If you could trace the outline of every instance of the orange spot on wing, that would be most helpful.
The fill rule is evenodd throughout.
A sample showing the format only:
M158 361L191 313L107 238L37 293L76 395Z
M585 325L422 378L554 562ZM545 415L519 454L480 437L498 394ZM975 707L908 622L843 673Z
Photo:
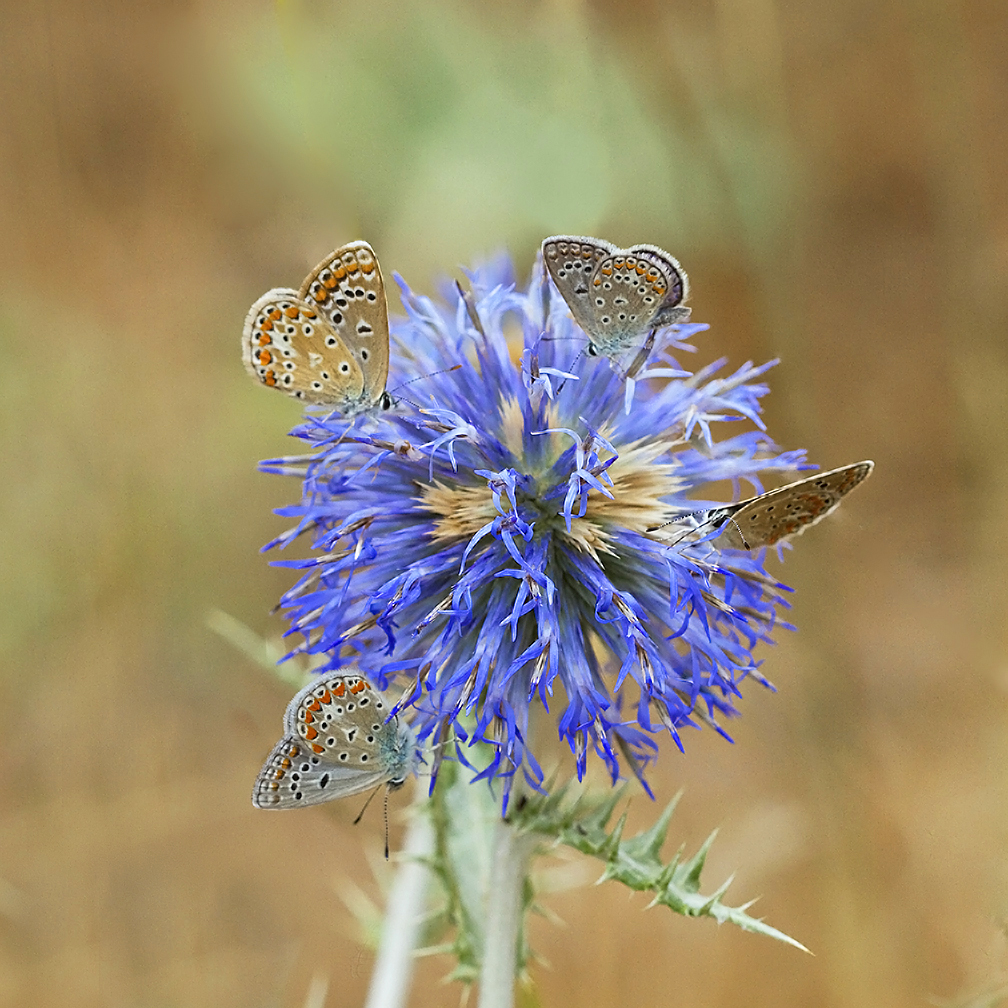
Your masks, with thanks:
M324 704L329 704L332 699L331 695L327 688L319 699Z
M374 263L370 260L369 262L361 264L361 269L365 274L369 275L373 272L374 268Z
M341 698L345 695L345 685L341 680L336 686L333 691L336 697Z
M286 309L285 313L288 318L295 319L299 316L299 311L297 307L291 306Z
M311 743L311 747L313 751L317 754L324 754L324 747L316 743Z
M268 370L263 377L264 383L271 387L276 385L277 381L275 373L271 370Z
M321 711L321 704L317 699L313 699L311 702L306 705L307 710L312 711Z
M313 723L314 719L314 715L310 711L306 711L303 719L305 723Z
M273 359L271 354L268 350L262 349L257 352L257 357L262 365L267 365L271 363Z
M334 270L332 275L335 280L340 280L346 276L346 268L342 265L338 265Z
M258 339L259 346L269 345L271 342L270 336L265 333L261 333Z
M309 309L304 309L303 313L307 318L312 319L316 318L317 316L315 312Z
M282 316L282 311L278 308L273 308L268 314L268 318L275 320L279 320Z
M316 729L310 726L306 728L305 737L310 741L314 739L319 735Z
M367 688L368 685L365 680L359 679L350 687L350 691L352 694L356 694Z

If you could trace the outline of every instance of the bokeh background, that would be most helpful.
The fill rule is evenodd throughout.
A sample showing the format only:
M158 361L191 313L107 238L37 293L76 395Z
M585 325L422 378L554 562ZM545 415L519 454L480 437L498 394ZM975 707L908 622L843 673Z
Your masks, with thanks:
M542 1005L913 1006L937 999L964 1005L1008 982L1004 706L1008 543L1007 18L1002 0L516 0L504 5L462 0L148 0L6 3L0 40L0 297L3 546L0 550L0 1006L346 1006L362 1003L372 958L344 901L349 880L376 901L381 815L352 829L353 801L278 817L253 811L249 789L292 690L207 627L216 608L272 639L283 626L268 610L289 580L256 551L284 525L270 510L293 499L296 485L256 473L256 460L287 451L298 404L253 386L239 364L238 339L246 308L267 287L292 284L337 243L366 236L387 266L429 292L439 274L506 246L526 273L542 237L559 231L662 244L690 271L694 319L711 323L694 361L781 358L766 404L770 433L828 468L871 456L876 475L773 569L795 588L793 619L801 629L761 655L779 694L750 690L732 747L709 732L692 734L685 758L667 746L652 780L660 800L685 787L666 853L722 828L708 865L710 886L737 870L733 902L762 895L759 912L815 951L814 957L728 927L680 919L614 886L574 888L546 898L567 926L536 921L532 940L549 963L533 971ZM413 1005L455 1005L460 989L438 982L450 964L434 958L419 965ZM655 809L641 796L631 802L631 824L645 825Z

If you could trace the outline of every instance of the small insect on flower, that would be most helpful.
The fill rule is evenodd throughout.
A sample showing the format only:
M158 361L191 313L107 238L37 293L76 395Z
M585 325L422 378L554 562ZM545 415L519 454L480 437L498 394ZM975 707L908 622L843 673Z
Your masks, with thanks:
M386 722L390 705L363 677L351 674L329 675L308 684L291 701L284 716L284 735L271 752L257 778L252 795L253 805L265 809L285 809L315 804L360 793L384 783L392 790L402 786L415 765L415 748L409 728L394 716Z
M268 387L275 388L308 403L328 405L341 414L351 416L374 407L389 408L392 400L385 390L389 364L389 324L383 281L377 258L367 241L355 241L337 248L307 275L299 290L279 288L268 291L253 304L247 316L242 337L242 356L249 374Z
M587 350L590 356L605 355L617 366L632 348L636 355L622 371L625 378L634 378L646 362L660 328L689 321L691 310L681 304L688 296L687 274L673 257L655 245L638 245L622 250L604 240L581 236L554 236L542 242L542 256L551 277L577 323L589 338Z
M683 516L648 531L654 531L672 524L686 522L699 531L705 527L719 528L731 547L751 550L774 545L798 535L834 511L844 497L869 476L874 467L874 461L867 460L805 478L744 501Z
M333 683L362 683L372 709L391 679L406 687L393 707L371 721L304 690L289 708L285 737L263 772L255 800L281 794L287 803L403 779L413 767L405 726L388 716L410 715L416 744L432 743L431 788L442 758L466 759L474 740L490 743L494 758L478 776L499 785L504 808L518 773L534 789L544 785L533 725L548 725L570 749L579 777L594 751L615 781L626 768L642 781L665 731L682 750L681 730L708 725L728 737L718 719L733 716L747 678L767 686L752 652L778 626L787 588L763 569L764 551L751 548L789 535L795 497L770 495L726 507L702 501L708 483L746 480L760 493L759 474L809 469L802 451L779 452L765 433L758 409L766 363L719 378L722 360L690 376L670 354L707 327L685 322L686 278L673 259L647 245L623 251L588 245L590 264L556 293L552 247L588 239L548 239L527 289L517 287L510 263L502 258L471 271L467 287L446 283L440 301L417 295L398 277L407 318L392 321L390 366L399 381L424 380L425 400L392 411L353 413L372 392L345 394L343 414L310 415L293 431L311 450L263 463L264 470L301 479L301 501L279 511L295 523L269 545L283 548L305 534L313 537L309 557L279 561L302 575L281 601L301 642L290 652L324 656L321 688L333 696ZM609 258L622 276L631 257L644 273L619 288L643 299L612 331L579 290ZM638 375L636 397L624 376L585 357L577 347L584 322L601 353L618 355L640 337L662 366ZM655 528L699 515L710 524L710 535L663 536ZM806 526L836 505L822 488L801 501ZM749 420L747 431L717 440L712 431L721 420ZM712 539L729 518L742 530ZM838 498L847 492L827 472L828 490ZM355 767L356 775L337 776L331 767ZM775 525L778 501L790 517Z

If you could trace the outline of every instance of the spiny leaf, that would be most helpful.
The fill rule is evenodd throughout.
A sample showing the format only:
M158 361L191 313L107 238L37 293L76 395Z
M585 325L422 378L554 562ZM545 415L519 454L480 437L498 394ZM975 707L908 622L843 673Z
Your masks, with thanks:
M683 861L681 848L669 863L662 863L660 852L666 837L670 820L681 795L677 795L650 828L629 838L622 838L628 816L624 813L611 830L606 827L623 793L622 789L603 798L581 796L565 808L548 797L536 796L529 799L513 821L523 829L547 836L605 862L605 869L599 882L614 879L636 891L648 891L654 894L650 907L659 904L685 916L714 918L718 923L729 922L747 931L765 935L807 952L805 946L778 930L747 914L751 902L739 907L729 907L721 900L732 881L731 877L710 895L700 893L701 874L716 831L709 836L693 856Z

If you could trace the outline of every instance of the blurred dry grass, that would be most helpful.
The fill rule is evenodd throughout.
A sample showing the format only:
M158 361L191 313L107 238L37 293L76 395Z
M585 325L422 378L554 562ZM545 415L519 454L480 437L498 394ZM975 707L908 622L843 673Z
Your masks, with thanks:
M476 254L508 245L526 267L544 234L570 231L661 243L688 265L695 317L712 323L703 354L784 359L772 378L770 432L828 466L873 456L877 473L834 520L804 538L784 565L801 631L764 656L780 694L749 696L733 747L703 735L658 767L658 795L687 788L672 833L692 846L719 824L710 877L739 869L735 900L762 894L761 912L816 951L815 959L748 935L674 919L609 886L552 897L569 929L537 924L535 940L553 966L537 973L543 1004L912 1006L1005 979L1004 737L1008 401L1005 9L995 0L578 3L320 2L85 4L41 0L7 7L0 42L0 335L10 367L0 373L4 455L0 721L0 1005L303 1005L313 977L330 978L328 1006L360 1004L369 972L336 889L346 875L371 888L366 851L378 850L375 822L353 831L342 806L273 818L250 808L249 784L278 727L286 692L205 629L206 611L219 605L267 635L281 627L266 611L288 581L255 552L280 526L270 513L294 488L256 474L254 461L282 450L297 407L251 386L238 363L237 336L247 305L267 286L294 282L329 247L360 235L419 287ZM458 992L436 985L442 963L422 963L413 1004L453 1004Z

